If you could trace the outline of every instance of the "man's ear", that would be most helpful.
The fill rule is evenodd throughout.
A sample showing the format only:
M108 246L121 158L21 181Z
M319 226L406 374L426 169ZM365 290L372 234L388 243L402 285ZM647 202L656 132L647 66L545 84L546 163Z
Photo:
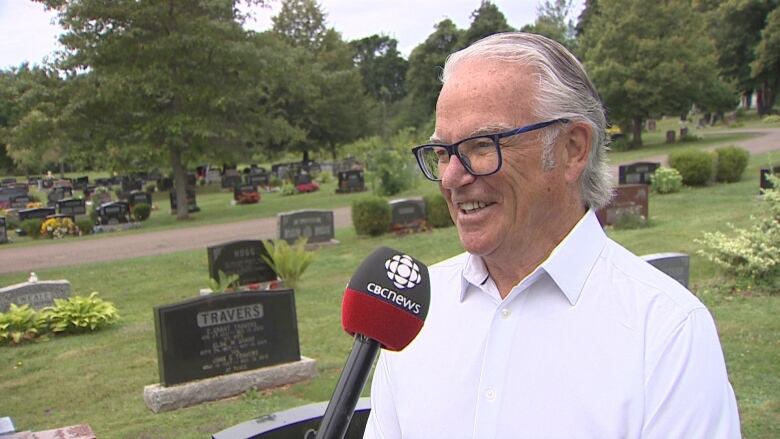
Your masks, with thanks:
M564 153L565 178L567 183L573 183L577 181L584 170L587 164L593 136L591 128L586 122L573 122L568 128Z

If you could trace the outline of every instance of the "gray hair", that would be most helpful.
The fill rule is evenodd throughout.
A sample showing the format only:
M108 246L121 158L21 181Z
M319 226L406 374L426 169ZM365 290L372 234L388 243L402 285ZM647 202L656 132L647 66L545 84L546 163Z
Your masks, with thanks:
M498 60L534 68L538 82L532 116L542 120L565 118L574 121L584 121L590 126L593 138L587 164L579 179L581 197L586 205L595 210L606 205L612 196L613 184L606 156L609 139L606 133L606 121L605 112L597 92L587 75L581 63L561 44L540 35L518 32L495 34L484 38L461 50L450 55L444 65L441 80L445 84L457 65L467 59L480 58ZM544 145L542 165L546 171L555 166L551 147L560 130L542 130Z

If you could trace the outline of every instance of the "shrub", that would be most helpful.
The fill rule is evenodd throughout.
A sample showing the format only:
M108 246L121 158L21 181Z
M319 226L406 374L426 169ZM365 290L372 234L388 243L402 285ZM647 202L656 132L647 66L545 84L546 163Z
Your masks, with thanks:
M715 150L717 157L716 180L722 182L735 182L739 181L747 166L750 154L747 150L733 146L719 148Z
M296 188L292 183L285 181L282 185L280 189L280 195L283 196L289 196L297 194L298 192Z
M278 176L274 174L273 176L272 174L269 180L269 186L274 187L278 187L282 185L282 181Z
M427 220L430 225L436 228L449 227L453 225L446 201L441 194L435 194L424 197L426 208Z
M132 211L132 217L137 221L143 222L149 218L151 211L151 206L145 203L140 203L133 206Z
M49 329L55 333L65 332L70 333L76 333L95 330L111 324L119 319L119 315L114 304L99 298L97 292L93 292L88 296L73 296L67 299L54 299L55 306L44 308L42 315Z
M315 257L315 253L311 251L307 251L305 247L307 240L305 237L300 237L292 247L286 240L270 241L263 241L263 244L269 256L262 255L262 258L274 271L280 279L284 281L285 288L294 288L303 274Z
M689 132L682 136L680 136L679 141L682 142L694 142L702 139L701 138L701 137L696 135L689 131Z
M766 207L762 217L758 218L753 217L754 224L750 228L738 229L730 225L732 237L720 232L705 233L703 239L694 241L705 246L697 252L722 267L741 281L747 280L759 283L767 283L775 289L780 281L780 179L770 175L771 180L775 185L774 189L765 190L763 200Z
M334 179L333 174L330 172L321 172L318 176L316 180L321 184L326 184L332 182Z
M682 177L676 169L672 168L661 167L657 169L651 178L651 186L654 192L661 194L678 192L682 186Z
M29 236L34 239L40 238L40 230L44 220L38 219L28 219L21 222L20 228Z
M79 219L76 221L76 225L81 234L84 235L91 234L93 230L94 226L93 222L91 220L85 219Z
M714 169L714 162L713 155L704 151L692 149L678 151L672 152L669 156L669 163L671 167L677 169L682 177L682 182L687 185L704 185L712 178Z
M352 204L351 210L353 223L358 234L361 235L378 236L389 231L391 222L391 216L390 207L386 200L380 197L374 196L356 200Z
M768 124L780 123L780 115L768 115L762 119L762 122Z
M39 335L39 332L45 329L45 323L40 314L27 305L18 306L12 303L9 310L5 313L0 313L0 343L9 342L13 344L18 344L25 340L29 340L34 338Z
M155 192L157 187L156 183L149 183L144 187L144 191L151 194Z

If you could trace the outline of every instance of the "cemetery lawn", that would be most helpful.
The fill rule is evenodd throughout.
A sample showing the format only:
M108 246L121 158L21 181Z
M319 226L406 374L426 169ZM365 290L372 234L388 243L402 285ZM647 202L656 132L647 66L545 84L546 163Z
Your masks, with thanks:
M207 286L206 249L114 262L39 270L40 279L69 279L76 295L95 291L116 304L123 319L116 326L91 334L59 337L15 347L0 346L0 416L11 416L18 430L41 430L87 422L100 438L201 438L252 418L309 403L328 400L351 346L351 338L340 329L340 303L346 281L363 258L379 245L387 245L413 255L430 264L461 252L454 228L407 236L357 237L352 228L336 230L340 245L321 249L299 286L296 297L302 355L317 359L320 376L314 380L269 391L251 391L239 397L155 415L146 408L142 398L143 386L159 382L152 307L194 297L199 289ZM731 380L738 398L744 438L780 438L780 302L780 292L750 291L729 292L727 280L714 265L695 253L699 246L692 241L706 231L728 231L727 222L740 226L750 224L749 215L760 212L757 177L759 165L767 160L766 154L754 156L742 182L690 189L675 194L650 196L651 227L632 230L608 230L609 235L638 254L674 251L691 254L691 288L705 302L716 319ZM0 275L0 286L24 281L26 273Z

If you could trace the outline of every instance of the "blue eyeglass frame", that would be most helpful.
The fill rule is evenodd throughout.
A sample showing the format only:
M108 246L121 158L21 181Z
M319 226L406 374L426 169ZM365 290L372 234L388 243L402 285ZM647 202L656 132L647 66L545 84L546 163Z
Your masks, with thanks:
M432 181L441 181L441 178L435 178L427 172L419 151L427 147L440 147L446 150L450 159L453 154L457 156L464 168L470 175L477 176L488 176L494 174L500 170L502 166L502 160L501 149L499 146L499 140L503 138L509 137L536 130L541 129L556 123L567 123L571 121L566 118L560 118L558 119L536 123L507 131L498 133L472 136L452 144L425 144L412 148L411 150L415 157L419 166L426 178ZM458 146L463 143L478 138L491 138L497 147L498 159L498 164L495 171L485 174L475 174L470 167L467 160L464 161L459 152Z

